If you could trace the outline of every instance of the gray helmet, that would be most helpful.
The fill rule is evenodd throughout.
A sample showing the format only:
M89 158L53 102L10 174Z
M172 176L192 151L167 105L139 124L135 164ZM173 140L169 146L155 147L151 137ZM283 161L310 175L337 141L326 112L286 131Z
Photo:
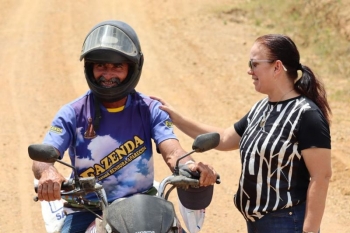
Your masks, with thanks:
M105 21L100 23L93 27L86 37L81 52L80 61L84 59L85 76L89 87L94 95L100 101L114 102L123 98L133 91L139 81L143 64L143 56L138 38L136 32L126 23L114 20L112 21ZM126 79L122 83L115 87L107 88L99 86L95 81L92 70L93 64L94 62L103 63L118 63L125 62L129 63L129 71Z

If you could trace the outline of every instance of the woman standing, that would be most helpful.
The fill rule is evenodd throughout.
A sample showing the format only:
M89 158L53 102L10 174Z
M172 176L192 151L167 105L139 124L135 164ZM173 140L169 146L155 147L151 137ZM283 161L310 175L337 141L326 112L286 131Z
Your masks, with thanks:
M223 129L199 123L183 116L176 112L169 104L158 98L163 104L160 108L168 112L174 123L180 130L193 138L200 134L215 131L220 133L221 140L217 150L225 151L239 149L242 163L242 171L237 192L234 198L235 205L242 214L247 222L248 233L275 233L319 232L322 218L324 212L329 181L331 176L331 142L329 126L331 109L326 98L326 93L322 84L316 77L309 67L300 64L300 56L297 48L293 41L287 36L278 34L269 34L257 38L251 49L248 74L252 77L256 91L267 95L267 97L257 102L246 115L232 126ZM298 78L299 69L303 74Z

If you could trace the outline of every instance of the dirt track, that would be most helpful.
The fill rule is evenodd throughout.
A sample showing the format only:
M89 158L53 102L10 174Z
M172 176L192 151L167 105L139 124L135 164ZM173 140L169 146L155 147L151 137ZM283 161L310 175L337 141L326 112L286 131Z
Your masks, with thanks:
M0 17L1 27L0 35L1 61L0 66L2 73L0 98L1 114L1 151L0 170L2 189L0 196L2 211L0 219L0 232L45 232L39 204L33 202L33 176L31 170L31 161L27 154L27 148L30 143L40 143L54 115L60 106L84 93L88 89L83 74L83 65L78 59L84 37L91 27L102 20L115 19L126 21L135 29L139 36L145 57L145 63L141 80L137 90L149 95L159 96L167 100L186 115L190 115L201 121L225 127L231 125L245 113L255 101L263 97L254 91L250 78L246 73L248 54L251 44L257 36L252 26L231 22L227 24L216 13L227 1L232 5L234 1L221 0L219 6L217 1L205 0L191 0L161 1L157 0L127 1L84 0L78 1L38 0L24 1L2 0ZM232 197L236 189L240 169L238 152L211 152L194 155L195 159L211 163L221 175L222 184L215 187L215 192L212 204L207 210L206 220L202 232L245 232L245 222L233 205ZM343 152L350 148L344 141L333 156L335 177L331 184L322 230L327 233L340 232L350 233L349 223L350 215L349 201L350 189L343 186L349 183L349 163ZM170 173L158 155L157 158L156 179L160 179ZM192 141L178 131L181 142L185 149L190 148ZM336 135L348 141L348 135Z

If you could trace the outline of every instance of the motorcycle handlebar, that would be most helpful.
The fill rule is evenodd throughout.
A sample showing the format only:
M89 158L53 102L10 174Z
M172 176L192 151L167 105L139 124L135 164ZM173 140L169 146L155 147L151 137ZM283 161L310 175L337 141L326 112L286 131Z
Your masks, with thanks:
M75 186L74 183L75 183L73 179L68 179L67 181L63 182L61 186L61 190L69 191L74 190ZM39 184L35 184L34 187L35 193L37 193L38 185Z
M220 176L221 175L217 174L216 184L220 184L221 182Z
M63 182L61 186L61 190L68 191L74 190L75 189L74 180L75 179L69 179L64 182ZM34 188L35 193L37 193L38 189L38 184L36 184L35 183ZM39 200L37 196L36 195L33 199L36 203Z
M87 179L81 178L79 179L81 187L79 189L75 184L75 180L71 178L61 184L61 194L62 196L66 195L71 196L85 194L87 193L96 191L101 189L102 187L101 185L97 183L92 187L90 186L92 185L91 180L89 181L85 180ZM167 184L171 184L175 187L198 187L199 183L198 177L190 177L183 175L179 175L177 176L170 176L165 179ZM35 192L37 193L38 188L38 184L35 184L34 187ZM34 202L39 200L37 196L33 198ZM90 185L84 185L87 181ZM161 191L162 192L165 190Z
M188 165L184 164L185 165L180 165L179 174L190 178L197 179L199 180L200 176L200 173L197 171L193 171L188 168ZM221 175L217 174L217 178L215 183L218 184L220 184L221 183L220 176Z

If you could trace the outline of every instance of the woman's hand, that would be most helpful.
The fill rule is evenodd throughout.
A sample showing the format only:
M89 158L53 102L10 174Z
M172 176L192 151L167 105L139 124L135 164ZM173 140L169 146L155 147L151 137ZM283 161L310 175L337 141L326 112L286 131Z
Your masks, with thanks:
M181 115L176 111L174 107L173 107L168 103L162 99L158 97L152 96L149 97L151 98L158 101L162 104L159 108L164 111L168 113L173 123L176 125L177 122L179 122L179 120L181 117Z

